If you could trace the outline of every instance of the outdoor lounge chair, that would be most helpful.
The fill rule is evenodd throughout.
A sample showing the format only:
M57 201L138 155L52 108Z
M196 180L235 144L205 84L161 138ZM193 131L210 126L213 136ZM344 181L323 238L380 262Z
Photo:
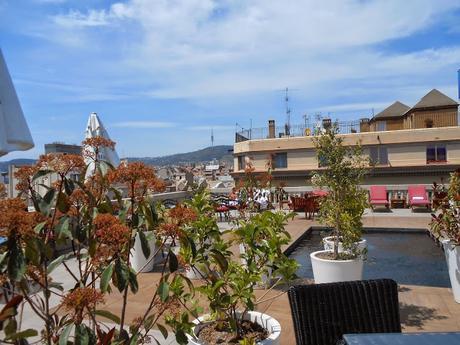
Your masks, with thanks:
M430 209L431 204L427 194L425 186L421 185L413 185L408 187L408 201L409 205L413 210L414 206L423 206L427 208L428 209Z
M372 209L377 206L384 206L388 209L390 205L387 194L387 190L385 186L371 186L369 192L369 202L371 206Z
M297 345L336 345L343 335L349 333L400 333L401 329L399 312L398 289L395 281L388 279L355 281L321 284L292 286L288 291Z

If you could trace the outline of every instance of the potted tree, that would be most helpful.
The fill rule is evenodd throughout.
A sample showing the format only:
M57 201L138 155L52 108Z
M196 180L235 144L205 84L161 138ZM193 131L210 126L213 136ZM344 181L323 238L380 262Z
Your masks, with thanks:
M191 344L200 344L234 343L243 341L267 344L280 344L281 325L272 317L264 313L255 311L257 305L271 300L280 294L272 289L294 278L298 263L282 254L281 246L289 242L290 236L284 229L286 222L293 216L278 212L265 211L250 218L240 220L236 228L228 233L216 235L207 245L207 251L201 254L191 248L190 263L198 264L203 273L203 285L195 287L207 300L209 307L209 313L198 317L193 321L195 325L188 336ZM257 299L254 292L256 286L262 282L264 276L268 276L270 272L273 278L273 283L263 296ZM243 243L245 250L239 260L235 257L230 248Z
M343 138L338 136L337 126L333 125L320 135L314 138L320 170L312 176L312 181L315 186L327 189L328 193L321 199L319 221L332 229L333 235L326 239L325 244L326 249L310 253L315 282L318 283L353 280L358 280L362 278L363 262L363 255L366 251L362 236L362 216L368 204L366 192L360 186L370 161L364 157L360 145L350 146L343 146Z
M450 183L445 198L439 202L438 208L432 215L431 230L442 242L445 254L454 298L457 303L460 303L460 169L451 174L450 179Z
M49 154L40 157L36 166L20 169L15 176L18 180L17 189L34 204L34 212L28 212L25 201L18 199L0 200L0 236L7 238L6 246L0 247L0 279L9 290L5 295L6 303L0 310L0 344L26 344L30 342L48 344L139 344L152 340L151 329L156 327L166 339L168 332L161 322L167 314L174 313L178 319L173 328L178 343L187 344L185 333L193 325L188 320L188 312L180 310L179 306L188 304L193 295L193 286L178 268L178 259L170 249L161 265L158 285L145 294L145 311L127 327L128 293L138 293L139 285L130 255L138 234L146 231L155 232L159 243L156 252L166 250L165 244L177 233L159 234L149 194L162 188L162 184L156 177L152 168L140 163L129 163L116 168L103 164L98 164L94 174L88 179L84 179L87 166L80 155ZM104 297L117 289L121 294L121 309L113 313L104 309ZM41 194L36 189L40 177L49 174L55 175L56 181ZM33 314L42 321L34 328L25 329L23 320ZM95 147L110 146L114 144L100 137L83 143ZM61 242L71 242L71 252L59 255L54 250ZM150 254L147 238L139 234L142 255L148 258ZM128 199L123 199L117 189L123 184L128 192ZM30 280L41 288L37 293L30 291ZM65 277L55 272L57 267L63 268L68 273ZM78 181L72 178L77 171L81 177ZM112 322L108 327L106 320Z

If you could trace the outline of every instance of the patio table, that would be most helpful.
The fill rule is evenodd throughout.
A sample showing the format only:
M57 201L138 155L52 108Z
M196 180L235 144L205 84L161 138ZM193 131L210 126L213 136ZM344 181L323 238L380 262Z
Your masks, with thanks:
M460 332L444 332L440 333L436 332L434 333L391 333L345 334L343 338L346 344L351 345L429 345L460 344Z

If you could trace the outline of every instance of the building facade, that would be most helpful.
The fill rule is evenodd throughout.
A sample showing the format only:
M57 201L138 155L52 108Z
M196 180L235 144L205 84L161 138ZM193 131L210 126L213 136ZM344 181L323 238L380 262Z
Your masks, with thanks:
M369 120L362 118L358 131L339 135L343 137L345 145L361 145L365 154L368 155L373 164L363 184L384 184L389 185L430 184L443 178L448 178L449 173L460 167L460 128L458 124L458 103L436 90L432 90L411 108L397 101ZM322 169L317 159L313 138L310 130L305 130L303 135L274 137L269 134L274 131L269 129L267 138L245 140L241 133L237 133L237 141L234 145L234 178L238 179L244 176L245 165L250 161L257 173L265 172L269 159L273 164L274 183L281 182L290 187L309 186L311 175L316 171ZM274 125L271 120L269 127Z

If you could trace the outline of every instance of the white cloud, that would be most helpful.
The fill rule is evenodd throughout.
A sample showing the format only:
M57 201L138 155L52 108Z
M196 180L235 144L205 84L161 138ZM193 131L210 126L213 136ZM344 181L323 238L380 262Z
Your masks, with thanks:
M71 10L68 14L62 15L58 15L54 16L55 23L61 26L69 28L76 27L94 27L108 25L109 23L109 18L104 10L90 10L86 15L80 12L75 10Z
M99 48L107 57L105 49L114 51L105 64L113 66L112 73L128 73L141 80L142 89L139 93L157 98L194 98L227 97L232 95L262 93L287 86L299 88L307 95L331 90L317 90L327 84L342 80L361 81L373 78L377 87L379 81L392 78L401 87L409 85L411 76L435 76L438 71L456 64L460 59L460 47L421 50L414 52L396 54L379 48L380 44L408 36L426 29L460 6L456 0L390 0L384 1L340 0L320 1L306 0L277 1L255 0L187 0L127 0L103 8L80 11L75 9L53 17L55 38L65 44L93 49L95 59ZM111 44L107 47L107 40L112 38Z
M145 128L169 128L177 126L176 125L176 124L171 122L151 121L126 121L122 122L118 122L111 124L111 127L132 128L136 128L140 129Z

